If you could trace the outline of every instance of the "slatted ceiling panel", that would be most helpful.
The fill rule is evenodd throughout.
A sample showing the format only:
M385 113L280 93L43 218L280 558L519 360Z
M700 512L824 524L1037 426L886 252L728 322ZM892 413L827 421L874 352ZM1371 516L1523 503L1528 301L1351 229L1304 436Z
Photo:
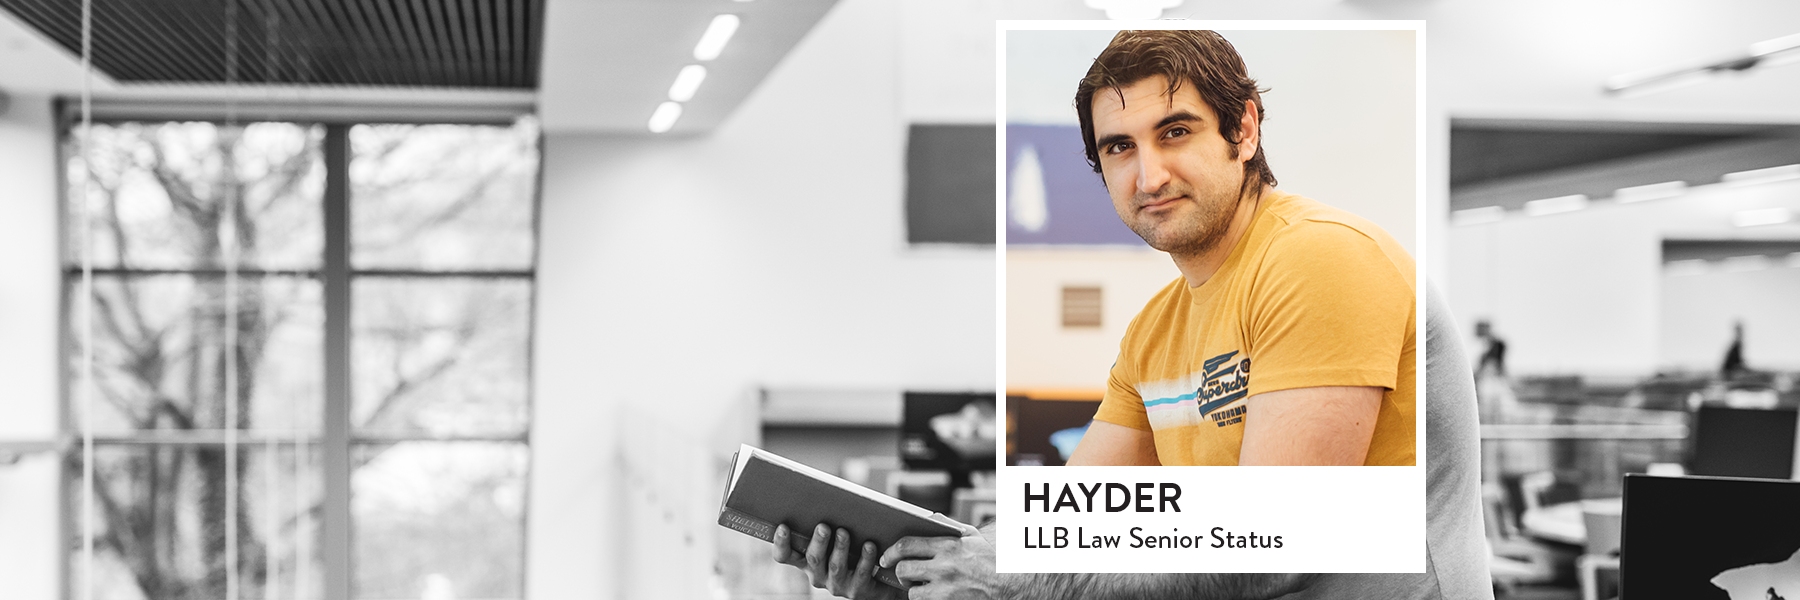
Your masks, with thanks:
M250 83L452 87L531 89L537 88L544 0L236 0L236 81ZM94 67L116 80L131 83L222 83L228 80L226 11L229 0L94 0ZM80 52L80 0L0 0L0 6L78 56Z

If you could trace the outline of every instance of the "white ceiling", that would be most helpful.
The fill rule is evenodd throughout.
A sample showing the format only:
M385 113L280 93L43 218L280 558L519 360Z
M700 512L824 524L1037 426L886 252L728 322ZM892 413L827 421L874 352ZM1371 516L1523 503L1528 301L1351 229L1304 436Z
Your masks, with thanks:
M1601 82L1610 76L1739 52L1752 43L1800 32L1800 3L1783 0L1510 0L1267 0L1256 3L1216 0L1188 0L1164 16L1198 19L1341 18L1427 19L1429 111L1461 117L1760 122L1800 123L1800 65L1772 68L1639 98L1610 98L1599 93ZM833 0L547 0L542 86L535 98L548 130L639 134L680 67L691 62L691 48L713 13L742 13L744 24L677 126L676 132L703 133L728 115L833 4ZM79 61L7 15L0 15L0 89L17 96L76 93L80 84ZM941 13L946 29L970 30L962 19L1094 19L1102 15L1079 0L920 0L906 3L905 15ZM931 27L906 27L903 48L934 45ZM97 77L98 94L125 94L131 91ZM965 65L946 74L961 77L990 65ZM441 98L456 98L455 90L430 93Z
M706 132L726 118L837 0L765 0L742 2L727 0L551 0L547 1L539 111L546 130L648 135L647 122L653 110L665 99L679 69L688 64L704 64L708 73L696 96L687 103L671 134ZM719 58L703 63L693 60L693 49L715 14L738 14L741 25Z

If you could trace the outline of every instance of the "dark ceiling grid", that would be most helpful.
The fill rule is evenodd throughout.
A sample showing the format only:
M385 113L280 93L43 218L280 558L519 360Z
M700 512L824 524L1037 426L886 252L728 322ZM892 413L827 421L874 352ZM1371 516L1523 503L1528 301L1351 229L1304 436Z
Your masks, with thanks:
M489 8L486 21L497 25L486 29L492 34L492 45L496 58L495 67L498 72L513 68L511 62L512 53L509 36L508 13L500 3L491 1L484 4Z
M425 41L424 47L428 52L432 61L441 71L441 77L448 81L457 82L463 80L462 71L455 58L453 43L443 35L442 13L425 4L425 0L411 0L414 11L413 17L421 36Z
M453 87L533 89L537 86L544 0L160 0L154 3L131 0L94 0L93 60L96 70L124 83L218 84L227 81L225 17L230 2L236 2L235 81L245 83ZM0 6L76 56L80 55L80 0L0 0Z
M385 44L377 43L376 46L388 49L394 58L394 65L428 62L424 57L417 39L411 35L410 28L403 27L394 12L393 3L387 2L372 2L375 8L372 22L379 26L373 29L375 40L386 40ZM369 4L357 3L358 10L366 8ZM435 73L427 74L436 77Z
M439 21L445 32L445 38L451 41L450 47L453 61L457 67L460 76L468 80L479 80L482 76L476 56L480 53L479 45L468 36L466 30L470 16L461 10L461 0L451 0L436 11L440 16Z
M472 50L461 34L461 29L452 17L458 12L455 10L456 0L452 0L439 5L433 10L438 26L443 29L442 37L447 43L445 44L452 63L456 68L459 80L470 81L477 79L472 70L473 63L466 58Z
M494 77L498 72L494 67L495 63L503 59L497 51L493 34L493 26L479 27L473 36L481 40L482 55L493 56L495 60L491 61L482 61L484 68L484 77ZM481 0L475 3L480 9L472 8L469 1L465 0L464 6L469 9L471 23L495 23L485 8L491 5L487 0Z
M329 54L330 60L321 60L320 52L309 43L316 38L314 33L327 31L326 21L316 14L309 3L276 2L264 0L277 7L276 29L288 32L277 46L282 48L270 58L278 72L284 64L289 74L283 79L291 83L305 84L315 79L313 71L321 64L332 64L341 61L345 52L340 49ZM350 45L357 48L372 48L371 38L365 32L338 28L337 34L354 41ZM380 56L368 61L354 61L358 77L371 81L377 71L371 71L371 65L379 65Z

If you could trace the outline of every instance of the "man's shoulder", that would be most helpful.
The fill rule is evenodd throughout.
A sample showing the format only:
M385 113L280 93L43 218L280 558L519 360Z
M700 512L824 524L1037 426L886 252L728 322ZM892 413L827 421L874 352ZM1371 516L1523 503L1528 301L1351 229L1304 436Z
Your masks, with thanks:
M1340 262L1362 257L1385 263L1410 274L1412 268L1412 257L1392 236L1376 224L1350 212L1299 195L1283 194L1270 207L1274 230L1270 233L1265 251L1265 261L1283 262L1289 260Z
M1342 243L1357 244L1373 242L1393 241L1392 236L1378 225L1354 213L1299 195L1276 191L1269 209L1276 222L1275 241L1291 243Z
M1140 310L1133 325L1147 317L1156 318L1175 311L1189 302L1188 287L1185 278L1178 276L1161 288Z

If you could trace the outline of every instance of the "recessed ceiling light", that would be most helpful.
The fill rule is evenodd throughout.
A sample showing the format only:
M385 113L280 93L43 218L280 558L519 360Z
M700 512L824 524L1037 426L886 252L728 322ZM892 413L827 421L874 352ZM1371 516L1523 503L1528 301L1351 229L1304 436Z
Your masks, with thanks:
M1104 10L1108 19L1119 20L1152 20L1160 18L1163 10L1179 6L1183 0L1085 0L1084 4L1089 8Z
M1729 273L1759 271L1769 268L1771 262L1766 255L1728 256L1723 262L1723 270Z
M1660 183L1628 187L1616 189L1613 197L1616 202L1627 203L1674 197L1683 194L1687 187L1686 181L1671 181Z
M1738 172L1728 173L1722 176L1723 182L1735 185L1751 185L1796 179L1800 179L1800 164L1793 164Z
M680 103L672 101L667 101L658 106L652 115L648 123L649 130L654 133L663 133L669 131L681 115L682 108Z
M685 102L691 100L706 75L706 69L700 65L689 65L682 68L669 91L670 101Z
M711 61L719 56L739 25L739 19L736 15L728 14L722 14L714 17L694 50L694 59L702 61Z
M1588 198L1582 194L1565 196L1531 201L1524 203L1524 212L1529 216L1541 216L1582 210L1587 206Z
M1676 276L1694 276L1708 274L1709 268L1707 261L1701 259L1672 260L1664 264L1664 270L1667 275Z
M1748 227L1781 224L1789 222L1793 217L1787 208L1780 207L1740 211L1734 214L1732 220L1737 227Z
M1451 219L1453 225L1461 226L1497 222L1503 220L1505 216L1505 210L1498 205L1478 208L1453 211Z

